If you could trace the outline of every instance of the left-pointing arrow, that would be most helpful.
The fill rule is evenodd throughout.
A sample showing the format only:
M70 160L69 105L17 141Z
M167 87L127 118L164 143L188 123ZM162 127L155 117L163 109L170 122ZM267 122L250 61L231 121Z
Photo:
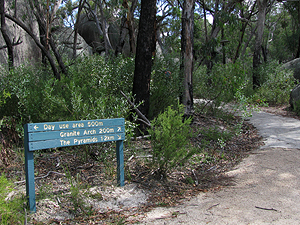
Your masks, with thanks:
M34 127L35 131L36 130L39 128L36 124Z

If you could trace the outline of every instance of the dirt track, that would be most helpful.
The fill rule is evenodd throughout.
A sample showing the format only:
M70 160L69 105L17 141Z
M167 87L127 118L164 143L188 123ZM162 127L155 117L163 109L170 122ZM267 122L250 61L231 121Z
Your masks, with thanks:
M226 174L232 179L232 185L217 192L202 193L191 200L183 204L176 207L166 208L157 208L148 213L144 219L143 224L228 224L289 224L300 224L300 121L292 118L284 117L262 112L256 113L255 111L249 121L256 126L260 133L264 138L265 145L253 152L246 158L233 170Z

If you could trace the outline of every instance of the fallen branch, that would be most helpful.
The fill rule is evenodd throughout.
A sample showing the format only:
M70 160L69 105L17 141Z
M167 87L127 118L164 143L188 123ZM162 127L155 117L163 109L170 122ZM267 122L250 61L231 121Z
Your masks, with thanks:
M131 140L135 140L144 139L151 137L150 135L142 135L144 136L132 137L131 136Z
M46 175L40 177L36 177L35 180L42 179L47 177L51 174L49 173L53 173L58 175L67 176L63 173L61 173L53 171L49 171ZM26 181L27 180L24 180L15 182L13 183L16 184L25 183Z
M121 93L126 99L136 112L141 119L137 119L142 122L148 126L151 127L151 123L150 122L146 117L147 116L144 116L134 104L122 91L120 91Z
M91 164L87 166L86 165L90 163L86 163L85 165L76 167L76 169L83 169L87 170L92 168L94 165L94 163Z
M218 203L216 204L211 206L206 210L209 210L213 208L214 207L218 206L220 203Z
M134 155L132 155L127 161L127 162L131 161L134 157Z
M157 220L161 220L171 218L176 217L181 214L187 214L187 212L184 212L177 211L173 212L171 215L167 215L155 218Z
M264 210L275 211L279 211L273 208L267 208L256 206L254 207L260 209Z
M195 170L193 168L192 172L195 178L195 185L198 186L199 182L197 177L195 173Z

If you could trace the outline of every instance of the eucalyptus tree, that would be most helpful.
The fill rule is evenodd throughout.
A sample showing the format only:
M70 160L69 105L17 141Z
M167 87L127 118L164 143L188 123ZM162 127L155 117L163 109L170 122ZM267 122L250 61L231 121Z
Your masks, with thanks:
M292 33L290 37L290 42L292 42L295 49L295 58L299 58L300 56L300 2L296 0L291 0L293 1L283 1L284 8L287 10L290 15L291 21L290 20L292 31ZM297 44L296 45L295 40L297 40Z
M93 5L94 5L93 9L87 0L86 3L86 4L88 7L89 12L93 15L94 21L96 22L97 28L100 32L103 37L104 43L104 47L105 55L107 56L109 55L109 51L112 50L112 46L110 42L110 40L108 34L109 25L106 18L104 14L104 2L106 1L98 0L93 0ZM100 17L100 23L97 15L97 13L99 7ZM100 28L100 24L101 22L101 26Z
M158 7L156 27L156 35L157 43L161 50L162 56L166 57L169 55L173 55L173 57L179 58L181 41L180 42L181 30L181 25L182 1L166 0L161 0L157 2Z
M286 57L289 53L289 49L287 46L287 41L286 32L283 31L281 24L284 25L286 19L289 19L284 15L287 15L287 11L283 8L283 4L279 2L275 2L273 6L267 9L268 13L266 14L264 34L263 39L262 48L262 52L263 60L260 60L266 62L270 59L273 60L285 61L289 57ZM276 52L273 50L281 48L281 52ZM283 55L287 55L285 56L283 58ZM280 45L282 46L275 46ZM280 56L280 58L277 57Z
M77 46L78 30L78 28L80 20L81 13L83 9L84 3L85 5L86 0L79 0L78 4L78 8L77 12L76 21L74 24L74 33L73 48L73 52L72 56L74 60L76 57L77 50L76 52Z
M152 65L152 58L155 51L155 32L156 10L156 0L141 0L141 8L139 20L139 26L137 40L137 44L135 60L135 65L133 85L133 90L132 92L135 99L136 104L140 104L138 109L147 117L149 113L150 101L150 85Z
M274 10L276 12L268 14L266 23L266 27L268 30L267 37L265 42L268 47L268 51L271 58L279 61L280 62L285 62L294 59L296 55L298 49L298 45L299 31L297 27L297 16L294 18L286 7L284 2L278 5Z
M4 0L0 0L0 7L1 25L1 32L3 37L5 41L8 54L8 64L10 69L12 69L14 64L13 46L13 44L7 30L7 26L5 16L5 2Z
M106 1L100 0L79 0L75 1L67 0L63 7L62 14L64 20L64 24L69 27L74 28L74 31L80 35L93 50L92 52L102 54L104 51L106 56L110 55L113 50L115 55L117 55L124 52L124 46L127 52L127 46L130 46L130 51L134 56L136 45L136 28L135 24L137 7L139 5L138 0L124 0L122 4L118 1L110 0Z
M267 6L268 0L257 0L258 11L257 22L257 30L255 42L254 46L253 61L253 88L256 88L260 86L259 76L259 72L258 69L260 64L261 56L261 47L263 39L264 26L266 13Z
M241 48L244 42L244 39L247 27L250 26L251 28L251 20L253 16L257 13L257 11L255 7L256 5L256 0L255 2L249 1L250 2L245 2L241 3L241 8L240 6L239 13L240 31L238 43L236 48L235 53L233 57L233 62L235 62L237 61L239 57L241 52Z
M130 52L134 55L136 51L136 39L135 24L134 19L135 21L134 15L138 4L138 0L124 0L122 4L121 13L122 15L120 25L120 30L118 43L116 47L115 53L116 57L119 53L121 53L125 43L125 39L127 35L128 34L129 34L129 38Z
M42 1L34 1L28 0L29 6L37 21L39 26L40 36L40 41L43 46L45 51L49 51L50 50L49 45L58 63L60 69L62 73L67 74L67 70L62 58L61 54L59 53L57 49L56 44L51 33L51 28L54 21L55 20L58 9L62 3L62 0L57 0L50 2L50 0L47 0L46 3ZM43 50L43 54L45 54ZM57 78L60 79L60 77Z
M231 20L237 19L233 12L236 10L238 4L242 4L243 0L234 0L222 1L218 0L214 1L200 0L196 0L197 5L203 10L204 23L205 29L205 43L203 43L202 52L203 50L202 58L200 59L200 63L204 62L210 71L211 67L212 69L213 63L212 65L213 60L216 56L216 48L220 43L221 39L217 39L221 31L222 34L222 30L226 24ZM211 15L212 21L210 31L208 31L207 20L207 15Z
M18 4L15 4L16 2L12 0L0 0L0 14L1 20L0 33L0 46L1 54L0 58L1 63L8 65L9 69L11 69L15 66L19 65L24 62L24 59L32 58L35 62L39 54L32 53L31 51L36 51L36 47L34 42L29 40L27 35L22 29L14 25L14 23L5 16L6 14L22 17L25 24L30 25L34 30L35 26L34 21L30 20L26 15L27 14L26 5L23 0L18 1ZM25 54L25 48L29 52Z
M183 76L183 85L182 102L185 107L185 115L188 117L193 114L193 86L192 82L193 68L193 49L194 45L193 41L194 27L194 18L195 0L185 0L183 4L182 15L182 24L181 47L181 72Z
M18 3L14 5L15 9L13 15L9 13L4 13L5 17L7 18L23 29L34 41L40 49L49 62L55 77L55 78L60 79L60 72L57 67L52 55L49 50L49 45L50 45L59 66L62 72L67 73L66 68L59 53L58 53L54 42L51 35L50 26L54 19L58 8L61 4L61 0L57 1L48 0L46 1L34 1L26 0L24 6L27 7L27 14L20 18L18 16L17 10L19 6ZM40 33L40 35L35 33L32 27L24 23L24 20L33 20L34 18L38 21Z

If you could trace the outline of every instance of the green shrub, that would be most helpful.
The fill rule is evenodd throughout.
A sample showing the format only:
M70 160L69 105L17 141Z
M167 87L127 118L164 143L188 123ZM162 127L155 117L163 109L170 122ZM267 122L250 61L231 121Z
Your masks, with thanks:
M300 100L297 101L293 103L293 108L291 109L295 112L296 112L297 115L300 115Z
M4 89L3 89L1 94L0 92L0 107L1 105L6 103L6 99L11 98L11 94Z
M231 132L227 131L220 130L216 125L215 127L213 127L205 128L201 129L201 133L203 136L205 140L212 141L224 140L225 142L230 140L232 138L233 134Z
M186 160L193 154L192 151L189 151L189 139L191 136L190 128L191 118L189 118L183 121L184 110L182 104L176 109L174 109L170 106L162 113L158 115L157 119L152 120L152 128L148 130L150 137L152 148L153 153L152 160L153 166L156 170L156 175L160 178L166 176L166 173L180 163L182 163Z
M132 59L128 59L118 58L113 61L105 61L103 57L97 56L83 58L83 59L69 68L69 77L63 77L61 81L55 81L55 85L47 85L47 93L46 100L49 101L53 111L49 114L59 116L61 120L82 120L100 118L107 118L126 117L129 111L129 107L126 101L119 92L122 91L127 94L131 92L132 85L134 63ZM62 116L67 114L68 118Z
M40 118L40 112L43 112L45 104L43 103L44 95L44 86L44 81L51 78L43 71L32 66L20 66L0 77L1 83L5 85L1 87L6 90L11 94L11 98L7 99L6 103L0 108L1 119L4 116L13 117L22 121L28 121L31 119Z
M2 84L0 93L4 93L4 90L11 94L11 98L6 98L6 103L0 105L0 119L5 116L17 118L19 126L22 131L22 125L28 122L35 122L77 120L123 117L127 117L130 110L126 101L120 93L121 90L128 95L131 92L134 66L134 61L131 59L117 58L112 61L106 61L100 56L90 57L82 58L68 68L69 74L68 76L63 75L60 81L54 79L51 72L42 67L28 66L22 66L11 71L3 74L0 78Z
M166 107L172 105L176 105L181 92L182 79L180 79L179 66L179 62L178 62L172 58L166 59L160 59L156 59L152 69L151 79L150 96L150 109L149 118L152 119L156 117L159 113L163 112Z
M214 101L214 106L217 107L224 103L228 103L235 100L235 96L237 91L244 91L248 88L249 84L249 77L246 72L246 69L242 63L236 62L237 63L220 64L216 64L209 73L204 66L199 67L194 74L194 92L195 98L210 100Z
M15 196L10 199L7 198L9 193L14 190L13 189L13 184L9 181L7 179L3 173L0 177L0 214L1 216L0 220L0 224L6 225L15 224L23 224L24 222L24 218L23 199L19 196Z
M80 176L77 172L76 177L72 177L68 169L64 169L65 171L66 176L70 185L70 193L69 197L71 201L72 205L72 207L70 210L75 216L84 215L84 214L90 216L93 210L85 201L87 189L82 183L80 177Z
M253 96L253 101L258 103L265 102L271 104L288 104L290 96L290 93L294 86L295 86L296 80L294 79L292 71L289 71L281 68L283 67L278 63L273 61L265 65L260 68L261 80L260 79L261 85L257 90Z

